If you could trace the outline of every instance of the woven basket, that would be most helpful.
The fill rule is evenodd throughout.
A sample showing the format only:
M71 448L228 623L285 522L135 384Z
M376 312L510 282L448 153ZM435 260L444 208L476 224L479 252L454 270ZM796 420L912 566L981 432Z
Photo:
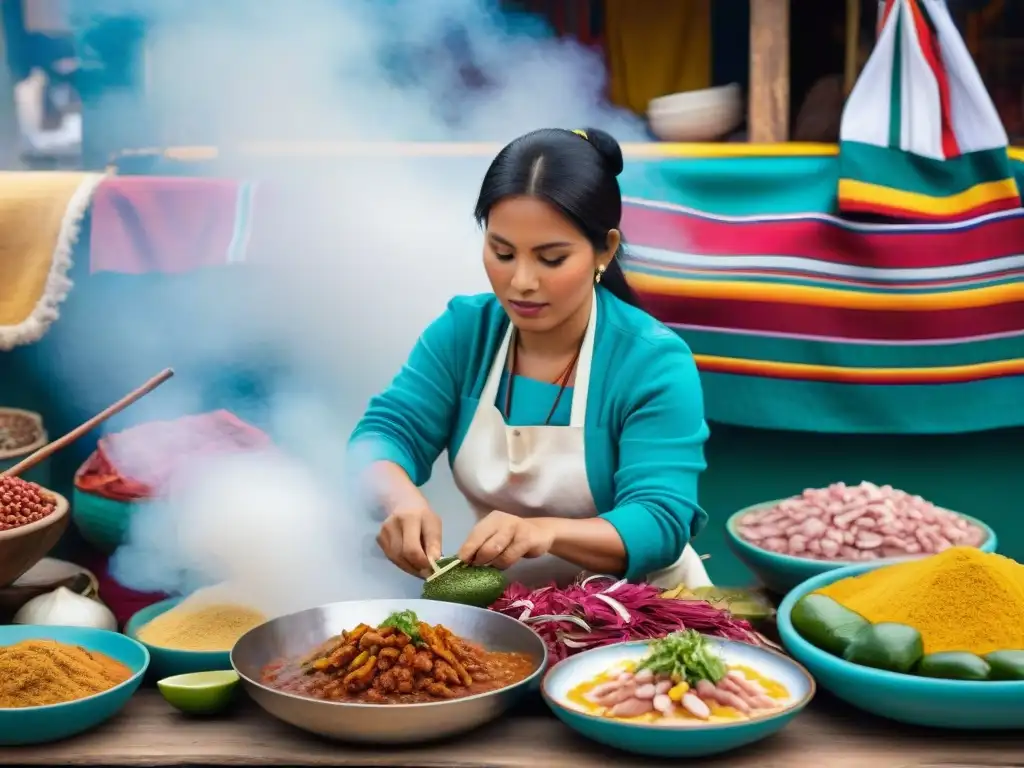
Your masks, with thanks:
M83 491L76 487L73 491L72 519L81 536L92 546L104 554L111 554L126 540L132 518L141 502L128 502L111 499Z
M16 448L6 448L0 445L0 472L8 469L48 443L48 436L41 416L35 412L14 408L0 407L0 430L26 434L27 440ZM36 483L44 487L50 487L50 461L46 459L22 475L23 479Z

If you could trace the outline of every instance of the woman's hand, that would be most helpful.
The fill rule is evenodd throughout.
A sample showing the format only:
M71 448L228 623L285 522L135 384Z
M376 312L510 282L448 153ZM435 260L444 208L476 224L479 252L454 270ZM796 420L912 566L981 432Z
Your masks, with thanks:
M462 562L475 565L489 565L502 569L506 569L523 558L536 558L548 553L554 542L554 532L545 520L524 518L499 511L493 511L476 524L457 556Z
M440 518L430 509L425 500L420 502L396 506L390 513L381 528L377 538L377 543L388 559L409 574L425 578L432 573L432 564L441 557L442 525Z

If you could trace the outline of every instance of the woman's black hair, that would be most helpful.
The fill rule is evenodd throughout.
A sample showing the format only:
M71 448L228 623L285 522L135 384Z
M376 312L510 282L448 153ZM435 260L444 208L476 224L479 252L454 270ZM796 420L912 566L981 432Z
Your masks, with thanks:
M559 129L541 129L526 134L512 141L499 152L485 174L475 209L475 219L485 226L492 207L504 199L515 196L539 197L552 205L577 226L597 252L606 251L608 231L621 227L622 197L617 177L623 169L623 155L618 142L609 134L598 129L588 128L578 131ZM639 299L627 282L620 263L623 250L622 244L603 274L600 284L618 298L633 306L642 307Z

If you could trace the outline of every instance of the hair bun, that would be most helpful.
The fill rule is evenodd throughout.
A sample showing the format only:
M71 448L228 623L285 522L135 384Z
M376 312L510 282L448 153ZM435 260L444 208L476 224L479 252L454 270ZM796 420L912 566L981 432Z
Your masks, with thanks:
M588 127L584 129L587 139L600 154L606 167L613 175L617 176L623 171L624 161L621 148L617 140L610 134L602 130Z

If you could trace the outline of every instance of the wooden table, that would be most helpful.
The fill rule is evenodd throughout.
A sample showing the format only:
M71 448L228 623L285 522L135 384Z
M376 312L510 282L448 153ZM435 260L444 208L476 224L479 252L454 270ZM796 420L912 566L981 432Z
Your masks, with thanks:
M608 766L650 766L654 761L614 752L584 740L555 719L534 700L501 721L446 743L400 749L359 748L320 740L274 720L244 700L232 714L216 719L190 719L176 713L152 690L141 690L122 714L98 730L60 744L18 748L0 748L0 765L149 766L391 766L419 768L534 766L578 768L598 763ZM906 728L872 718L822 697L816 704L777 736L732 755L699 761L701 766L737 768L919 768L929 766L1018 766L1024 763L1024 745L1019 736L960 734Z

